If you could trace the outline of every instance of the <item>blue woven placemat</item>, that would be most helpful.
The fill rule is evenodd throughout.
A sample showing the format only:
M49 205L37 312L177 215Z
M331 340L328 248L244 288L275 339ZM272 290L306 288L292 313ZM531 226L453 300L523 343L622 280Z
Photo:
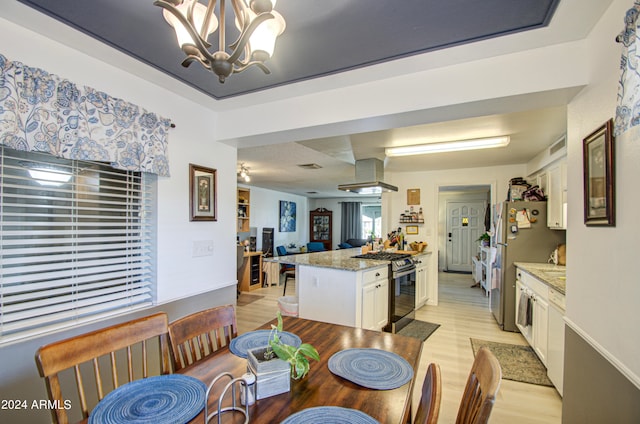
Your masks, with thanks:
M364 348L355 348L341 351L332 355L328 362L329 370L334 374L367 388L382 390L388 390L397 388L409 382L413 376L413 368L405 359L394 353L378 349Z
M241 335L238 337L231 340L229 348L232 353L242 358L247 358L248 350L267 346L271 334L271 330L255 330ZM289 332L279 332L278 334L281 341L286 344L296 347L300 346L302 340L296 335Z
M186 423L196 416L204 407L206 387L204 383L192 377L176 374L151 377L134 381L121 386L110 393L102 399L90 414L88 424L128 424L132 423L145 424L171 424Z
M379 422L363 412L353 409L329 406L308 408L294 414L286 418L281 424L311 424L324 423L347 424L376 424Z

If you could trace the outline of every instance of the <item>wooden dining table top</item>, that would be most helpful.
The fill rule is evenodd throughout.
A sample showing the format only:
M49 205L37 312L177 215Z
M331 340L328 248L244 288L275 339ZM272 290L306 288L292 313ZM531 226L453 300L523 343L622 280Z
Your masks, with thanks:
M259 400L249 408L250 423L278 423L293 414L307 408L319 406L336 406L356 409L369 415L381 423L405 423L410 421L412 393L420 359L423 342L416 338L290 317L283 317L283 330L298 335L303 342L312 344L319 351L320 361L310 361L310 372L301 380L291 380L291 391ZM333 374L328 367L328 361L334 353L350 348L376 348L395 353L405 359L413 368L414 376L409 383L393 390L378 390L365 388ZM223 372L229 372L235 377L241 377L247 370L247 359L238 357L225 347L203 360L181 370L177 373L195 377L208 385L218 375ZM217 382L208 401L210 413L217 409L217 400L226 383ZM223 414L222 422L243 422L244 414L227 412ZM203 410L191 423L204 423L204 414ZM275 320L259 328L270 329ZM216 417L210 422L218 422Z

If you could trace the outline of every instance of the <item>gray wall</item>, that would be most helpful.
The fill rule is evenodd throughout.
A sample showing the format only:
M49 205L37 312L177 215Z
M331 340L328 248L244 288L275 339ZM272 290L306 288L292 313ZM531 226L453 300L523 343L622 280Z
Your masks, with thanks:
M39 375L34 358L37 349L43 345L97 329L158 312L164 312L168 314L171 321L193 312L220 305L236 303L236 285L228 287L143 310L71 329L50 334L5 346L0 349L0 401L13 400L26 401L28 408L24 410L14 410L0 409L0 423L24 424L45 423L51 422L51 413L47 410L31 409L33 401L46 400L47 396L44 381Z
M602 356L588 343L568 326L565 326L565 349L563 415L563 424L596 424L611 423L622 424L640 423L640 390L615 368L607 359ZM637 337L636 333L627 337Z

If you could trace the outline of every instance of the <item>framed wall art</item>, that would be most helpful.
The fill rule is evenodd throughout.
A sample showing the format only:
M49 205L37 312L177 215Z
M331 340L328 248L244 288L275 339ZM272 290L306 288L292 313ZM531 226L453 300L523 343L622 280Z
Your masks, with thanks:
M279 228L280 232L296 232L296 203L289 201L280 201L280 224Z
M190 221L217 221L216 178L216 170L192 164L189 164L189 182L190 204Z
M614 151L613 120L611 119L583 139L584 200L584 221L587 226L615 226L615 212Z
M418 226L410 225L408 226L406 226L406 234L409 235L414 235L418 234Z

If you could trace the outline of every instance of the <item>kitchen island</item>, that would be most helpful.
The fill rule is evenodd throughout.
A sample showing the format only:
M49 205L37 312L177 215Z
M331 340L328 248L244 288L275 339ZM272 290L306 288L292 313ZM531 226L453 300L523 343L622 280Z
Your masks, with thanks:
M299 316L303 318L367 329L380 330L386 326L389 318L390 261L384 260L353 258L362 252L359 248L285 256L270 259L279 262L296 266L296 280Z
M302 318L367 329L380 330L387 324L389 287L388 274L389 262L365 259L352 258L362 252L359 248L283 256L275 258L279 263L296 265L296 285L299 315Z

